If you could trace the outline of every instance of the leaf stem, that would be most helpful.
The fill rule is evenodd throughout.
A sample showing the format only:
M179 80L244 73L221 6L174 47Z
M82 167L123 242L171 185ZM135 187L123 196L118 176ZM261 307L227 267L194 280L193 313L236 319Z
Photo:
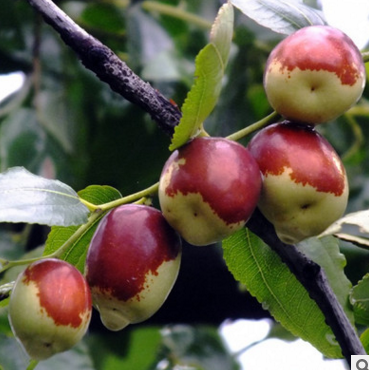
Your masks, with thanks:
M156 12L176 18L193 24L201 28L206 29L211 29L212 23L203 18L196 15L192 13L186 11L178 6L174 6L152 1L143 1L141 5L143 9L152 12Z
M274 121L276 121L279 116L279 114L274 111L271 114L256 122L228 136L227 135L227 139L235 141L238 141L243 138L257 130L258 130L271 123Z
M43 259L50 258L59 258L63 253L69 249L71 245L77 241L90 227L94 223L102 216L102 210L96 210L89 218L88 222L80 226L72 236L61 246L57 250L50 254L37 257L33 258L17 260L8 260L0 259L1 268L0 273L1 273L10 268L17 266L26 265Z
M83 199L80 201L85 204L90 210L94 212L98 211L103 212L109 211L111 209L124 204L131 203L138 201L142 198L146 198L151 196L157 193L159 185L159 182L158 182L145 189L127 196L118 199L110 202L98 205L95 205L86 201Z
M55 251L50 254L28 259L14 260L10 260L0 259L0 273L1 273L10 268L28 264L47 258L59 258L80 238L84 235L87 230L105 214L109 210L118 206L129 203L144 204L147 202L147 198L158 191L159 184L158 182L153 185L143 190L107 203L99 205L95 205L81 198L81 202L87 206L90 210L92 212L88 220L88 222L80 226L68 240Z

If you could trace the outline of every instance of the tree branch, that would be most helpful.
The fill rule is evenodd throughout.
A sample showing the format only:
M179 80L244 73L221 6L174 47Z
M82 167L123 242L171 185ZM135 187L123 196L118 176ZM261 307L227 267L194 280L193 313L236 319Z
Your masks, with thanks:
M325 273L323 269L292 245L287 245L280 241L276 234L273 226L257 209L246 225L252 232L258 236L278 254L282 260L305 288L308 292L310 296L317 304L325 316L326 322L331 328L337 340L341 347L342 353L349 365L353 354L366 354L365 350L362 345L353 327L347 317L330 286Z
M86 67L95 73L99 79L107 83L113 90L151 115L166 134L172 135L174 128L179 122L181 115L180 111L162 95L130 70L126 64L122 61L108 48L77 25L50 0L27 0L61 36L65 43L73 49ZM294 246L287 246L279 240L275 233L274 228L257 210L246 226L271 247L282 259L310 294L322 311L326 319L327 324L331 327L346 359L350 364L350 355L366 353L355 331L330 287L323 269L304 255Z
M152 118L164 132L171 136L174 132L174 128L179 122L181 114L177 106L174 105L148 83L144 81L139 77L111 50L80 27L66 14L50 0L27 0L59 34L65 43L77 54L84 66L96 74L99 79L109 85L111 89L119 94L129 101L138 106L150 114Z

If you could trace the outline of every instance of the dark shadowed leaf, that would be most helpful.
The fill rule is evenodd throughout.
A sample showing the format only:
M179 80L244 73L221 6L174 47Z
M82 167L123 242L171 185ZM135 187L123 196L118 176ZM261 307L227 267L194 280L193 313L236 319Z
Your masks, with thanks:
M352 290L350 297L350 301L353 306L355 317L356 322L360 324L368 326L369 324L369 274L366 274L358 283Z
M95 370L119 369L120 370L151 370L156 362L157 355L161 342L160 328L153 326L138 326L135 330L127 331L125 330L111 334L101 335L94 333L88 337L88 343L90 348L90 352L94 361L95 366Z
M216 370L238 370L239 366L233 356L231 356L216 328L208 326L202 326L194 327L187 325L174 325L165 327L161 332L163 341L163 347L162 351L165 355L166 360L162 360L155 369L157 370L183 369L189 368L199 370L207 369ZM159 367L162 363L167 363L167 367Z

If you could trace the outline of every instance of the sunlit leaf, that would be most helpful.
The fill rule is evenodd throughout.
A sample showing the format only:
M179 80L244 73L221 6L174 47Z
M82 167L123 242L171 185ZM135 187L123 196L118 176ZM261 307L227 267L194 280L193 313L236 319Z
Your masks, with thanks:
M338 238L344 241L349 242L357 246L364 248L369 249L369 239L364 237L361 237L345 233L335 233L334 235Z
M323 232L320 236L333 235L338 233L342 231L345 225L350 225L358 227L358 228L361 233L365 233L369 234L369 210L364 210L366 211L361 211L350 213L341 218L335 222Z
M34 223L65 226L82 224L86 222L89 212L87 208L80 200L76 192L67 185L57 180L52 180L37 176L31 173L22 167L14 167L0 174L0 222L17 222Z
M306 26L317 25L322 25L327 24L322 13L322 12L307 5L298 0L231 0L231 3L247 16L263 26L271 29L276 32L288 35L301 28Z
M200 131L205 120L213 110L218 100L222 86L222 79L224 75L224 71L227 64L233 32L233 7L229 4L225 4L220 10L211 30L210 41L199 53L196 58L195 81L182 107L182 117L178 126L176 126L170 147L170 150L174 150L184 144L191 138L197 135Z
M279 322L294 335L308 341L326 356L330 358L338 358L342 357L340 349L329 326L325 322L325 317L315 302L310 298L308 293L275 252L270 249L267 245L247 229L243 229L230 237L223 242L224 257L228 267L236 279L246 286L248 290L274 317Z
M72 243L70 247L60 258L64 259L78 268L82 273L84 270L85 260L90 242L98 225L99 222L105 213L102 213L83 233L77 240ZM78 193L80 197L95 205L104 204L122 197L119 191L109 186L102 186L92 185L83 190ZM54 226L51 230L47 239L45 249L43 254L48 255L59 249L65 242L71 238L78 229L78 226L60 227Z
M198 134L204 121L212 111L215 105L221 90L221 80L223 76L222 64L217 51L213 44L208 44L205 48L201 50L196 59L196 72L195 70L196 81L188 95L182 108L182 117L180 123L175 129L170 150L174 150L187 142L191 138Z
M223 64L223 71L227 64L231 46L231 41L233 37L233 32L234 13L232 5L229 3L222 6L219 11L217 16L212 26L210 34L210 42L214 45L218 52L220 57Z

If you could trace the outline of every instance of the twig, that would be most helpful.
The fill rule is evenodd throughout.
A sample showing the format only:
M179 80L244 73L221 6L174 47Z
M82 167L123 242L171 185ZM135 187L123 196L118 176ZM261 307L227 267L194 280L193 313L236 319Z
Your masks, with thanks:
M80 27L67 15L50 0L27 0L59 34L65 43L78 55L84 66L94 72L100 80L108 84L112 90L118 93L131 102L137 105L150 114L153 120L156 121L162 130L169 135L172 135L174 128L178 123L181 117L179 109L148 83L144 81L139 77L111 50Z
M76 52L85 66L92 71L103 81L109 84L111 88L125 98L148 112L164 131L170 135L173 133L174 128L179 122L181 115L180 111L163 96L131 71L112 51L77 25L50 0L27 0L60 35L65 42ZM300 281L320 308L325 316L327 324L331 327L342 350L343 355L350 364L350 355L357 354L366 354L360 341L337 299L330 287L325 274L321 267L306 257L293 246L286 247L276 236L273 226L261 216L260 212L256 212L249 222L247 226L276 252Z
M276 252L308 292L310 296L317 304L325 316L326 322L331 328L341 348L343 356L345 357L349 365L353 354L366 354L365 350L362 345L353 327L347 317L330 286L325 273L323 269L292 245L287 245L280 241L275 232L273 226L257 209L250 220L248 221L247 226L252 232L258 236Z

